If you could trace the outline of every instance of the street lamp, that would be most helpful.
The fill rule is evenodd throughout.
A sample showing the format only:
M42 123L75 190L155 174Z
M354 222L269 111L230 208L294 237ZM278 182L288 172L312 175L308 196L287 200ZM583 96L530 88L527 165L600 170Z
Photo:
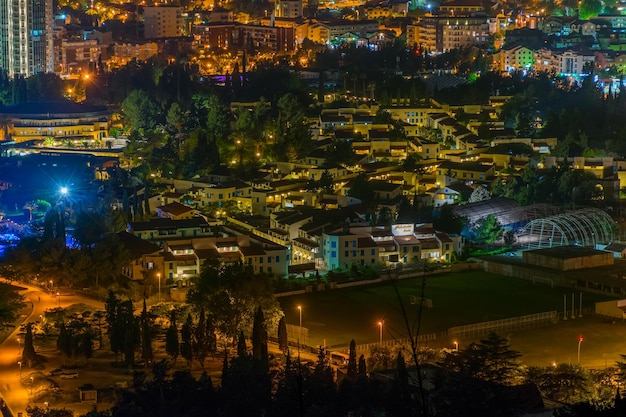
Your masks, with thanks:
M160 304L161 300L161 274L159 273L157 273L158 281L158 301Z
M19 337L17 338L18 348L18 356L20 355L21 345L21 341Z
M581 334L578 339L578 349L577 354L578 364L580 364L580 356L581 344L583 340L583 336Z
M457 341L452 342L454 343L455 347L455 351L457 351L457 353L459 349L459 345Z
M50 289L52 292L53 286L53 280L48 281L50 282Z
M57 292L56 296L57 294L58 304L58 308L60 308L60 292Z
M299 323L298 342L298 357L300 357L300 346L301 342L302 324L302 308L301 306L297 306L297 308L299 312Z
M383 330L384 320L378 322L379 330L379 343L382 347L383 337Z
M19 376L21 382L22 368L22 362L20 361L18 361L19 369Z
M31 383L31 388L30 392L32 396L33 392L34 378L34 377L32 376L30 377Z

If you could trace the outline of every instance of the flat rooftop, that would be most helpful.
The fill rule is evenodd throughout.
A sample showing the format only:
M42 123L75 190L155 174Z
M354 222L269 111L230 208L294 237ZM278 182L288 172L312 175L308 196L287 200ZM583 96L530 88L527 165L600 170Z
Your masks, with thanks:
M556 247L540 249L530 250L524 252L528 253L535 254L561 259L569 259L590 256L602 254L606 254L606 251L598 250L592 248L576 246L563 246L559 247Z

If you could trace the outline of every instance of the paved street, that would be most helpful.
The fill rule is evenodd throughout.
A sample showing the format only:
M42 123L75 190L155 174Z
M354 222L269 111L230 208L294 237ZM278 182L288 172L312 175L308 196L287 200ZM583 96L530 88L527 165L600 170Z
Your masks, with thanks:
M31 399L31 384L30 375L32 370L22 366L20 382L20 367L18 363L21 359L20 344L18 344L18 337L23 342L23 337L19 335L19 326L11 334L7 339L0 344L0 394L5 400L13 415L17 417L19 412L26 416L25 410ZM45 310L55 308L59 306L64 307L78 303L86 304L98 309L103 309L103 303L61 290L59 297L54 290L54 296L36 287L21 283L14 283L27 289L21 293L25 295L25 303L32 305L32 311L27 317L23 317L23 323L38 321Z

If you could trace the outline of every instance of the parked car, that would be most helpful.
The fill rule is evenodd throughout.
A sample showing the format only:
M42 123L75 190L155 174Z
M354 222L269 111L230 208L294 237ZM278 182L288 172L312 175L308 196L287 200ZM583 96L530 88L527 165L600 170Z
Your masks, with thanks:
M62 374L63 372L64 371L60 368L57 368L52 370L47 373L47 376L57 376Z
M63 379L74 379L78 377L78 373L76 372L65 372L60 374L60 378Z

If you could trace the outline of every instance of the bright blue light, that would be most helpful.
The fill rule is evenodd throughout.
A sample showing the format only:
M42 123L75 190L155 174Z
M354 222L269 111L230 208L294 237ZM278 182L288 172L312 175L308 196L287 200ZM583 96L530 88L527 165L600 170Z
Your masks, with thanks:
M60 189L60 193L63 195L67 195L68 191L67 187L63 187Z

